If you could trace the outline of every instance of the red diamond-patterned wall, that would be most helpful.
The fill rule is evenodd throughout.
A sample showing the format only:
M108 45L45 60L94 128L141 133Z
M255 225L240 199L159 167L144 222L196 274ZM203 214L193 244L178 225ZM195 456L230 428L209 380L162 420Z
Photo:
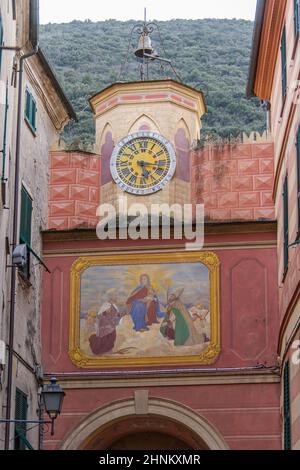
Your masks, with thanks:
M275 216L272 195L274 178L273 161L273 143L248 143L235 145L209 146L194 152L191 157L191 200L192 204L201 203L205 204L205 216L207 220L225 221L238 220L273 220ZM49 229L59 230L83 227L96 227L97 223L96 210L100 203L101 175L103 171L102 165L107 165L107 161L99 156L91 153L58 151L51 153L50 160L49 219Z

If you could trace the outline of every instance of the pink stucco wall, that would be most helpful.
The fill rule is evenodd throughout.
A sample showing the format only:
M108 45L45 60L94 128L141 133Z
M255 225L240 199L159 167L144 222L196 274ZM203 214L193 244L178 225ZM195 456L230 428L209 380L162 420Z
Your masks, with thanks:
M50 153L49 210L48 228L56 230L70 229L76 227L93 227L97 225L96 211L99 204L100 178L100 159L98 155L82 152L70 152L60 151Z
M206 244L225 244L229 247L214 250L220 259L220 298L221 352L215 363L206 368L239 367L254 366L259 363L273 367L276 363L277 352L274 339L277 335L279 322L276 283L276 252L274 232L244 233L207 235ZM170 399L187 406L207 419L221 432L229 447L233 449L279 449L280 443L279 383L255 383L255 379L245 383L230 384L225 377L222 385L148 386L141 377L139 387L121 386L106 388L68 388L62 416L57 420L55 440L51 440L50 435L46 436L46 448L59 448L67 433L76 427L81 420L100 407L123 398L131 398L137 388L146 387L149 391L150 396ZM77 380L86 376L90 370L77 368L69 359L70 273L71 266L77 257L74 253L77 249L95 252L100 246L106 253L116 249L120 242L116 241L99 242L98 240L84 240L77 237L78 241L46 241L44 245L45 260L52 273L44 276L44 295L42 319L43 354L43 365L45 373L63 377L64 373L76 373ZM138 242L128 241L125 249L141 249L148 242L142 241ZM158 242L158 247L163 248L163 242ZM59 249L59 255L54 254Z
M176 173L177 177L186 181L191 180L191 204L204 203L206 219L215 220L274 220L275 216L272 192L274 178L273 165L273 143L236 144L220 146L208 146L192 153L188 149L182 128L176 138L177 152L180 157ZM108 135L107 141L102 147L102 156L81 152L71 152L59 151L51 153L50 158L49 218L48 223L49 229L60 230L82 227L95 227L97 223L96 211L100 202L100 186L111 180L109 164L113 144Z
M187 406L206 419L221 433L229 448L233 450L273 450L280 449L281 444L280 439L279 394L278 384L256 384L250 383L241 385L229 385L175 386L147 387L150 397L166 398L181 404ZM55 426L55 440L52 440L48 432L45 437L45 443L46 449L59 449L66 436L79 425L82 420L92 412L119 399L133 398L136 388L111 388L76 390L68 390L62 415L57 419Z
M205 207L205 215L208 220L275 220L274 204L272 198L272 192L274 179L273 162L273 143L244 143L219 146L208 146L194 153L192 167L192 197L194 203L203 203Z

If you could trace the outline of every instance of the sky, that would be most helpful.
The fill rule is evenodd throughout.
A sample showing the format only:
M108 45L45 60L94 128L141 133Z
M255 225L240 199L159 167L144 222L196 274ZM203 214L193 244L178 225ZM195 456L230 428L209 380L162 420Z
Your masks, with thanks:
M256 4L256 0L185 0L181 1L177 0L110 0L106 1L100 0L40 0L40 19L42 24L50 23L60 23L69 22L75 19L80 20L89 19L93 21L101 21L109 19L113 19L125 21L131 19L138 20L143 19L144 11L145 6L148 12L148 19L154 19L162 21L178 18L183 19L222 18L241 18L249 20L254 20Z

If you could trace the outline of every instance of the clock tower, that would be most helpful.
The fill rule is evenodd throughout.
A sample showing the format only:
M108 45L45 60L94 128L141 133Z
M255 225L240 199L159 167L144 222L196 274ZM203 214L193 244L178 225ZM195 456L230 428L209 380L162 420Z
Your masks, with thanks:
M273 164L273 143L255 134L256 141L194 148L200 137L201 119L206 110L202 92L183 84L172 66L176 79L149 80L148 67L156 61L170 62L153 50L149 35L154 24L146 21L136 27L140 37L136 55L141 80L133 82L118 81L90 98L96 126L96 154L73 149L52 151L49 173L49 230L43 232L43 260L50 272L44 275L42 320L43 368L46 381L55 375L67 393L67 408L57 421L55 438L45 433L45 449L105 451L143 449L177 450L280 449L280 411L276 335L279 330L277 285L276 226L272 190L274 185ZM191 229L197 229L197 217L192 227L185 218L176 216L183 204L205 205L204 243L203 247L189 239Z
M95 117L96 129L96 150L102 157L101 188L101 202L116 205L119 196L125 192L129 203L141 202L147 205L156 203L183 204L191 202L191 150L194 142L200 138L201 117L207 110L202 92L170 79L165 80L116 83L90 98L90 103Z

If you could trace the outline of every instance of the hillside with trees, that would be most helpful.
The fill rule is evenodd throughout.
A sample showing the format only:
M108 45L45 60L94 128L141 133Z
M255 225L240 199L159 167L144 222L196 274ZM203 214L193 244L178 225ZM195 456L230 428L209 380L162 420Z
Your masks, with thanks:
M163 43L157 32L152 35L153 44L158 53L171 59L179 75L184 83L202 90L206 96L208 112L203 121L204 129L201 136L215 134L223 136L236 135L242 131L263 131L265 127L265 115L258 100L248 100L245 95L245 91L250 57L253 23L245 20L226 20L207 19L203 20L175 20L159 23ZM130 32L136 21L121 22L112 20L97 23L87 20L83 22L77 20L67 24L49 24L41 26L41 45L54 69L67 95L78 114L79 122L68 125L63 137L69 144L78 138L85 144L94 143L94 125L92 115L87 102L87 98L117 80L130 81L139 79L139 66L133 52L138 43L138 35L134 34L130 44ZM171 77L177 79L169 65L162 67L158 62L150 65L150 79Z

